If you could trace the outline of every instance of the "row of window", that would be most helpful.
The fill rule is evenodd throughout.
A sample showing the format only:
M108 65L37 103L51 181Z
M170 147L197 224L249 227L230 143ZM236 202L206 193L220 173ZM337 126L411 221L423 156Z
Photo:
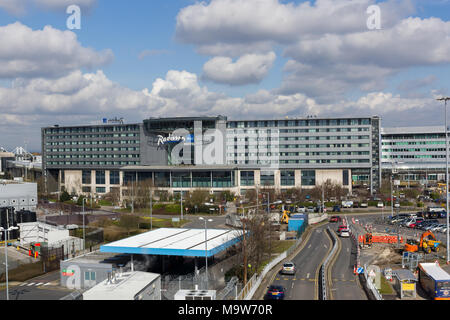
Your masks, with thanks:
M442 159L446 158L446 155L383 155L382 158L385 159Z
M80 166L100 166L105 165L116 166L137 165L139 165L139 162L127 161L50 161L46 163L51 166L65 165Z
M385 146L394 146L413 145L445 145L446 142L444 141L409 141L407 142L383 142L382 145Z
M279 148L346 148L344 147L351 148L357 148L366 147L366 148L370 146L371 145L367 143L363 143L361 144L299 144L279 145Z
M73 140L74 139L85 139L100 138L121 137L137 137L140 135L137 133L116 133L112 134L100 134L80 135L63 135L47 136L46 139L48 140L69 139Z
M141 147L120 147L122 148L116 147L108 147L104 148L100 147L102 148L60 148L46 149L46 152L96 152L117 151L139 151Z
M51 128L45 129L45 134L51 134L74 133L80 133L103 132L114 132L139 131L141 127L137 124L135 125L130 125L110 126L88 127L83 127L61 128Z
M369 151L346 151L342 152L281 152L277 153L275 152L259 153L255 152L235 153L227 153L227 158L240 157L262 157L273 156L271 157L278 156L347 156L356 155L354 156L363 155L370 155Z
M417 148L408 148L410 149L402 148L397 148L395 149L383 149L383 152L445 152L445 148L421 148L423 149Z
M92 159L99 158L139 158L139 154L107 154L103 155L99 154L79 154L77 155L51 155L47 156L47 159L89 159L94 158Z
M56 142L47 142L46 145L47 146L76 145L95 145L100 144L100 145L104 144L106 145L111 144L109 145L118 144L138 144L141 142L138 140L107 140L103 141L76 141Z
M330 160L322 159L298 160L252 160L240 159L238 160L227 160L227 164L243 164L258 165L281 164L326 164L330 163L334 164L363 163L370 163L370 159L328 159Z
M258 121L229 121L227 124L228 129L229 128L270 127L280 127L313 126L335 126L358 125L370 125L371 123L370 119L322 119L318 120L314 119L310 119L308 120L280 120Z
M249 142L272 141L292 141L307 140L311 141L320 140L359 140L370 139L369 135L358 136L308 136L286 137L259 137L255 138L247 137L241 137L227 138L227 143L240 142Z
M440 138L445 139L445 134L443 133L441 134L419 134L395 135L383 135L383 140L397 140L416 139L442 139Z

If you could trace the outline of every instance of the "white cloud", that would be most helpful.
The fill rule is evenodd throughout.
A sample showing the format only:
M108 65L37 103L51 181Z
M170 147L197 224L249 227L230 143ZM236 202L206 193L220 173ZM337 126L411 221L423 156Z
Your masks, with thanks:
M4 10L12 15L17 16L23 15L28 11L30 7L37 8L45 11L49 10L53 11L57 11L66 14L66 8L71 5L78 5L83 10L89 12L97 5L97 0L0 0L0 9L4 9Z
M270 52L264 55L252 54L248 54L241 57L234 63L231 58L225 57L216 57L208 61L203 67L204 77L215 82L232 85L240 85L258 83L268 74L276 58L275 52Z
M106 64L112 61L113 55L112 50L105 50L99 53L93 49L84 47L78 42L76 34L70 31L62 31L49 26L44 27L42 30L34 30L18 22L6 26L0 27L0 74L0 78L12 78L25 77L29 78L38 77L59 77L77 69L84 68L92 69Z
M369 5L375 4L376 0L318 0L313 3L305 2L296 5L292 2L284 3L277 0L213 0L208 3L198 2L181 10L177 17L176 38L183 42L197 45L200 52L206 52L217 51L224 47L222 54L245 50L245 53L254 53L252 44L265 44L269 43L290 44L300 39L328 33L339 34L358 32L365 30L367 17L366 10ZM400 1L390 0L381 4L383 28L388 28L413 11L413 7L410 0ZM232 50L234 45L238 49Z

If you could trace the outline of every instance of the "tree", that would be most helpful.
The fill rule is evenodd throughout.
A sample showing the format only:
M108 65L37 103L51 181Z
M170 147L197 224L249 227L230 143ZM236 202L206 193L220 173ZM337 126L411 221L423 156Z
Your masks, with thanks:
M130 235L130 231L133 230L138 229L139 227L140 217L132 214L126 214L121 216L119 222L119 226L125 229L126 230L128 235Z
M63 191L60 197L60 201L63 202L70 201L71 199L71 197L67 191Z

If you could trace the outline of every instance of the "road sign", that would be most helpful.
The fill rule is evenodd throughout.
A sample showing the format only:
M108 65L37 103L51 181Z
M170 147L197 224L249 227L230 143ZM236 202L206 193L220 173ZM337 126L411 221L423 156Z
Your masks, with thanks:
M364 273L364 268L362 267L358 267L357 270L357 274L360 274Z

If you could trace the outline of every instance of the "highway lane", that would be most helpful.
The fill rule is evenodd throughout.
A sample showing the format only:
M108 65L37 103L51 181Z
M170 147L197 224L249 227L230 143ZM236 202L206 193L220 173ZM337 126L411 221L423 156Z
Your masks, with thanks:
M285 300L318 300L318 270L325 259L332 245L331 239L329 237L326 232L326 225L314 230L304 248L291 260L296 264L297 270L296 275L286 275L276 274L276 275L272 284L277 285L281 285L286 289L285 296Z
M366 294L360 286L357 277L353 272L353 268L356 263L356 258L357 250L352 241L351 238L343 238L337 237L341 244L341 247L334 264L331 267L331 279L332 285L330 289L330 300L367 300Z

